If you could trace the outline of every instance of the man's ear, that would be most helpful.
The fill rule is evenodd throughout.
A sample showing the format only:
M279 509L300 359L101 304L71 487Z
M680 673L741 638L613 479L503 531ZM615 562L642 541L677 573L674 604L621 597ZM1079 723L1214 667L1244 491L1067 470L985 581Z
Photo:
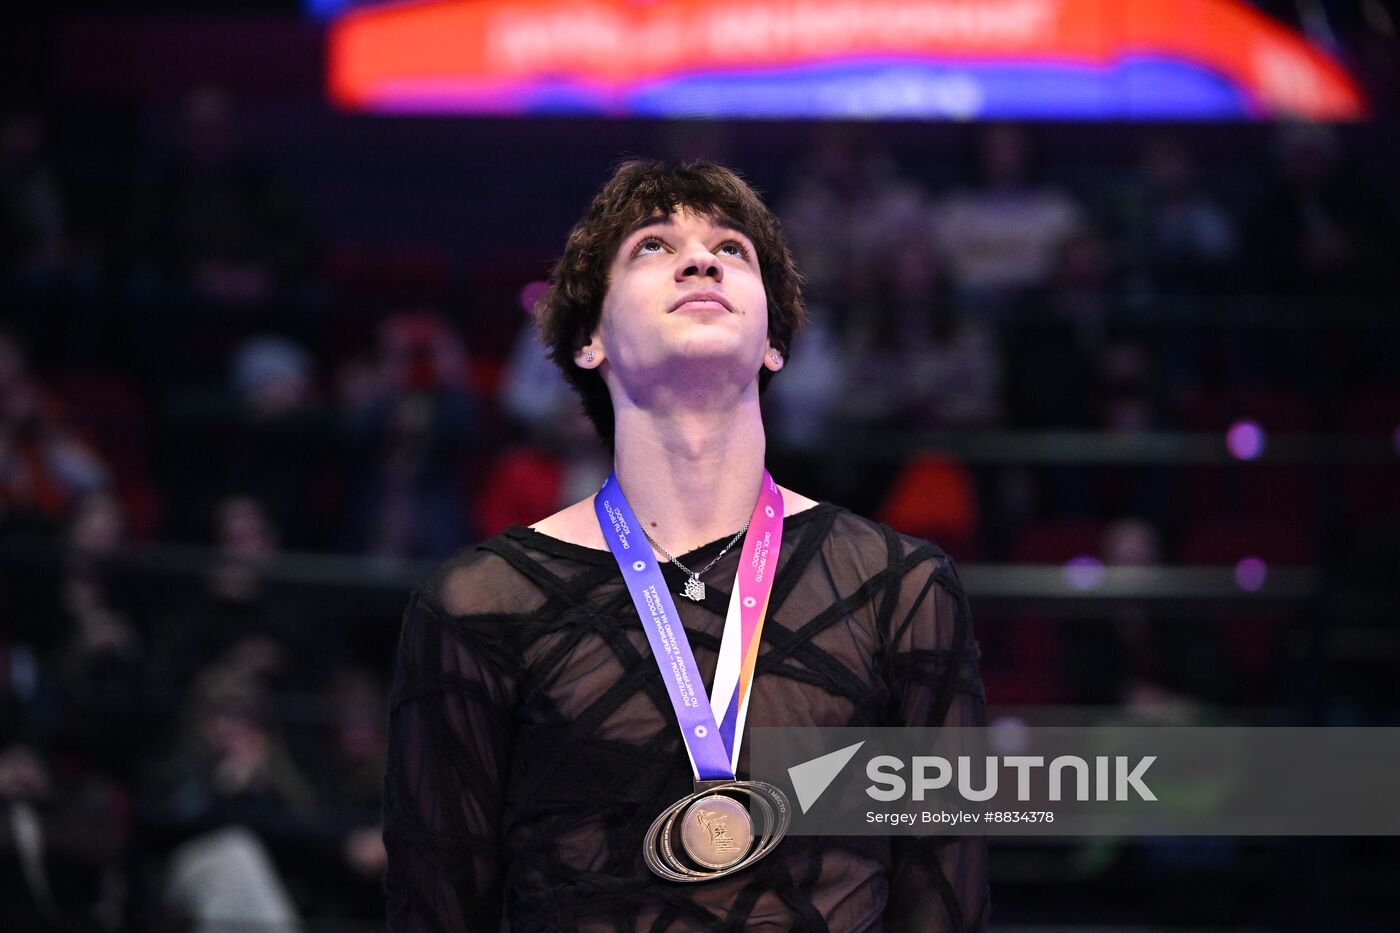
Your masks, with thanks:
M778 372L783 366L785 361L781 353L777 350L769 343L766 348L763 365L772 372Z

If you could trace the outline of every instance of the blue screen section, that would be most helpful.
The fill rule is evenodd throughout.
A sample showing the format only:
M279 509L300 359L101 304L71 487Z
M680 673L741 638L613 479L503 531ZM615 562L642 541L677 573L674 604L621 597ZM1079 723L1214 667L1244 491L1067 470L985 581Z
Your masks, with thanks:
M532 82L522 96L525 112L533 114L570 115L617 115L621 103L615 96L603 90L563 79Z
M311 17L323 20L330 20L356 5L365 5L362 0L310 0L301 0L302 7Z
M903 118L1220 119L1252 118L1259 115L1246 96L1222 76L1182 61L1145 57L1125 59L1108 68L1060 62L931 62L891 59L844 61L761 71L708 72L669 78L641 85L618 98L591 86L562 81L532 87L524 96L528 113L624 113L637 116Z

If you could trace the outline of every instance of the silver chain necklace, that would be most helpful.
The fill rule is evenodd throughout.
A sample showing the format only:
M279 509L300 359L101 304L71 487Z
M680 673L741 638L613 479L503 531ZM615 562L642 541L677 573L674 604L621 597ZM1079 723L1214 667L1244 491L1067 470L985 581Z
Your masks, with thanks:
M697 572L690 570L656 541L643 528L643 533L649 542L676 567L686 574L688 578L679 594L697 602L702 602L705 597L705 585L699 577L713 567L734 545L740 541L747 531L751 521L751 516L744 526L704 568Z

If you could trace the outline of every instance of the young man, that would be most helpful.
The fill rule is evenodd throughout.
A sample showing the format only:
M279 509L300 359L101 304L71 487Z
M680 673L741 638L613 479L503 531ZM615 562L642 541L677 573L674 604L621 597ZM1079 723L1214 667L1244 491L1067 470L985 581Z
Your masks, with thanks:
M984 718L976 653L965 599L951 563L938 548L774 484L766 477L759 389L782 368L802 318L799 280L774 217L741 178L716 164L631 163L621 166L571 233L538 312L541 334L615 454L615 474L600 493L526 528L515 527L446 565L411 601L405 615L391 708L391 748L384 802L390 928L404 930L522 930L897 929L976 930L987 915L985 842L967 838L787 837L755 862L669 855L648 831L660 812L703 798L699 778L746 776L745 724L767 726L980 725ZM714 717L681 735L690 714L657 659L677 648L654 640L647 610L680 619L688 645L676 663L693 665L704 690L732 690L733 704L714 703ZM778 543L775 572L745 578L758 528ZM726 634L742 613L755 660L736 674ZM703 740L717 731L725 735L716 772ZM654 865L676 859L682 884Z

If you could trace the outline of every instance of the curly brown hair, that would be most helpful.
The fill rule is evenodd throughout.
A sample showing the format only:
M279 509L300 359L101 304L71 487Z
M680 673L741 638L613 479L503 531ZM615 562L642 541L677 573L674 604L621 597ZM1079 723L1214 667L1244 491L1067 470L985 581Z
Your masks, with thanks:
M678 164L640 160L621 163L570 232L563 253L550 273L548 289L535 306L535 314L548 354L582 398L584 410L602 438L611 445L615 427L610 394L598 371L574 365L575 352L586 344L597 327L608 282L608 270L623 237L651 217L666 218L682 207L747 233L755 248L768 301L768 334L772 345L788 359L793 336L805 321L800 279L777 220L752 187L734 170L702 159ZM758 371L761 391L774 373L764 367Z

